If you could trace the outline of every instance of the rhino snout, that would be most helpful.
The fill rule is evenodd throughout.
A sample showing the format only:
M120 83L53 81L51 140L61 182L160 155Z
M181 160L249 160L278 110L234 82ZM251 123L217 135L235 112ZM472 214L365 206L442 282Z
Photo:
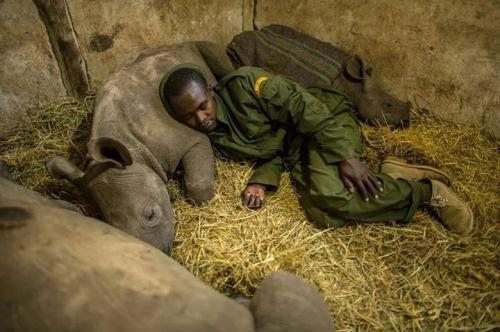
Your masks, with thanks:
M172 248L174 237L173 216L170 212L172 208L166 206L162 208L161 206L153 202L148 202L139 212L137 221L139 228L135 231L137 232L136 236L144 241L149 243L167 254L169 254Z
M394 99L392 100L387 100L383 102L382 103L382 107L384 111L392 111L394 108L394 111L399 112L408 112L410 109L412 105L410 102L405 102Z
M167 188L162 179L146 165L139 163L135 163L122 169L118 168L109 168L104 171L87 183L87 191L99 207L106 222L135 237L140 239L161 250L168 253L172 245L174 232L173 213Z
M411 106L412 106L410 102L404 102L397 99L389 95L381 103L380 107L381 111L380 118L376 118L380 116L375 115L374 118L380 123L389 125L393 127L400 128L405 128L409 126L409 115Z

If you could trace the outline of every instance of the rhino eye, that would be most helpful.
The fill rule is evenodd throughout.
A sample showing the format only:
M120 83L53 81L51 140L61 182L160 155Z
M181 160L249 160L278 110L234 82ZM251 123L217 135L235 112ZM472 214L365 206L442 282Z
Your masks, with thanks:
M144 208L143 213L143 218L144 216L142 223L144 226L149 228L154 227L159 224L160 214L157 207L148 205Z
M385 102L381 105L385 108L392 108L393 105L391 103Z

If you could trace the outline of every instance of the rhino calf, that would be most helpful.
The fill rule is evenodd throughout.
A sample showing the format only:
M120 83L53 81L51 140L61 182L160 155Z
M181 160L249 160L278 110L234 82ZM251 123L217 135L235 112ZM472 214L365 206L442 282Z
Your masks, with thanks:
M383 89L373 68L358 56L350 54L335 46L317 39L286 26L274 24L255 31L245 31L235 36L226 49L234 66L254 66L261 67L270 72L288 77L306 87L321 87L338 91L349 97L357 114L361 119L373 124L389 125L395 127L404 127L409 125L409 111L411 107L410 103L399 100Z
M265 279L248 308L218 293L198 280L176 262L153 247L106 224L58 206L35 193L0 177L2 189L10 194L0 196L0 323L0 331L169 331L175 332L214 331L248 332L257 331L305 331L332 331L329 313L320 295L303 280L286 272L273 273Z
M88 146L88 168L83 172L69 161L57 156L47 161L47 168L53 176L67 179L76 184L101 211L104 221L168 253L172 248L174 237L174 226L173 213L166 183L179 167L183 169L183 181L188 199L196 203L203 202L213 197L215 178L214 158L210 143L206 136L177 122L169 116L160 99L158 91L161 78L172 67L180 63L188 62L203 66L211 85L216 84L216 79L211 71L211 64L217 75L223 75L231 66L228 57L216 45L206 42L192 42L172 45L144 51L134 61L115 72L98 91Z
M61 157L53 157L47 161L46 166L50 174L57 178L66 178L78 186L99 208L105 221L111 225L128 233L152 245L166 253L170 253L174 239L173 212L171 208L170 197L165 182L145 164L137 162L126 165L117 165L110 161L99 163L89 167L85 173L80 170L72 163ZM117 157L116 163L120 162Z

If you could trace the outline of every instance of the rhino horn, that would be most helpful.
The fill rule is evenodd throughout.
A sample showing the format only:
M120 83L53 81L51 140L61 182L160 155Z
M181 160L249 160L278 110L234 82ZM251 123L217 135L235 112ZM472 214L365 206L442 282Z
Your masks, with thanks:
M55 178L60 179L66 179L72 182L74 182L83 177L84 173L74 164L68 160L60 156L56 156L49 159L46 163L46 168L50 175Z
M90 140L87 146L88 148L88 153L91 159L96 163L100 163L104 164L111 163L115 165L115 167L124 168L132 164L133 162L131 154L128 148L117 140L112 138L106 137L99 137L99 138Z

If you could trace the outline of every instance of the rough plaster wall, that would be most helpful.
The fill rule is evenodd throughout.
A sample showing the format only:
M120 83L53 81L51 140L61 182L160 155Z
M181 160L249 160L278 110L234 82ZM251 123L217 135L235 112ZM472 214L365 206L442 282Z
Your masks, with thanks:
M234 35L240 32L243 24L242 17L243 1L220 0L216 1L150 0L139 1L135 0L68 0L70 11L83 55L87 62L89 73L94 86L99 82L104 80L114 71L122 65L134 59L139 52L147 48L178 42L190 40L208 40L225 46Z
M20 122L27 113L41 102L50 100L58 96L64 96L66 92L62 82L57 63L52 52L44 26L38 15L37 9L31 0L0 0L0 136L7 131L14 125Z
M443 117L464 122L472 122L480 125L500 138L500 1L486 0L471 1L463 0L372 0L362 1L340 0L291 0L287 1L257 0L255 23L258 28L272 23L285 24L338 46L350 52L358 53L372 64L378 72L387 88L401 99L410 101L428 109Z
M71 19L91 78L95 86L117 68L133 59L143 49L186 40L209 40L225 46L236 33L252 28L253 22L259 27L273 23L285 24L361 55L375 66L387 88L402 99L406 99L445 117L461 121L477 123L500 137L500 10L500 0L484 0L478 1L454 0L370 0L364 1L332 0L291 0L287 1L249 0L184 1L180 0L67 0ZM43 24L32 1L28 0L0 0L0 136L10 127L41 102L66 94L59 69Z

